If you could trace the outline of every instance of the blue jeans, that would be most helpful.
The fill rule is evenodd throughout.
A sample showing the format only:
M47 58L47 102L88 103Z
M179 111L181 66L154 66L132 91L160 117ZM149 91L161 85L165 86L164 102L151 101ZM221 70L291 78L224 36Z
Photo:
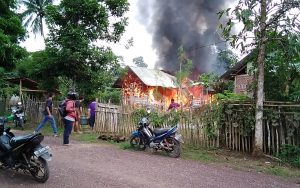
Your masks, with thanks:
M40 129L44 127L44 126L49 119L50 123L50 124L53 130L53 133L56 134L57 134L57 128L55 120L53 116L51 117L50 117L47 115L46 114L41 122L35 130L37 132L39 132Z
M72 131L73 126L74 122L72 121L70 121L66 119L64 119L64 125L65 123L64 127L63 142L63 144L69 144L69 137Z

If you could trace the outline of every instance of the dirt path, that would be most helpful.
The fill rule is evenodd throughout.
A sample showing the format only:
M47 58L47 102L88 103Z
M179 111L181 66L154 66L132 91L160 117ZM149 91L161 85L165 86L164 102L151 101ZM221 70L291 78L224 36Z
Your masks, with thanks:
M45 184L41 184L34 181L30 176L5 170L0 170L0 188L13 188L18 187L33 188L37 187L42 188L101 188L108 187L121 188L132 187L136 188L145 187L157 188L164 187L192 188L207 187L231 187L229 188L240 187L244 188L251 187L284 187L289 188L296 187L300 187L299 185L292 181L288 181L281 178L253 172L245 172L204 164L197 162L179 159L175 159L163 156L130 151L120 150L108 145L76 143L70 146L61 146L61 138L47 137L44 142L44 145L49 145L53 154L53 160L49 163L50 171L50 178Z

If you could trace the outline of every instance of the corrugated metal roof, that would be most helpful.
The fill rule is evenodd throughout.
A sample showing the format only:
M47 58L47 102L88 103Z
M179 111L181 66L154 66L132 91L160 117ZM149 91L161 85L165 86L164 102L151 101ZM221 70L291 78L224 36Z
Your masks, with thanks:
M173 76L162 71L154 69L148 69L144 67L130 67L132 66L128 67L140 78L145 85L150 86L158 86L168 88L178 88L178 85L176 81L176 77Z

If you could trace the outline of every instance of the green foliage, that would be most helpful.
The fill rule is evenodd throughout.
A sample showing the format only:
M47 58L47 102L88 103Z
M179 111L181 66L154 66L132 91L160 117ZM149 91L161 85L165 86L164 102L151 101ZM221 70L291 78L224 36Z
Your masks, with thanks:
M136 109L132 112L134 123L137 125L143 116L144 117L148 117L148 113L147 112L144 108L139 108L141 109Z
M203 82L203 85L206 87L213 86L218 80L219 82L218 76L216 74L212 73L204 73L200 75L198 79L201 82Z
M85 96L92 96L100 90L103 90L113 83L116 71L119 67L117 58L110 48L104 46L100 47L93 45L99 41L118 42L124 31L127 24L127 18L123 17L129 6L127 0L118 1L114 0L104 1L99 2L95 0L88 1L82 0L62 0L59 5L51 5L47 7L47 16L46 20L49 28L49 36L46 40L46 50L52 62L47 65L51 72L47 72L51 78L61 76L72 80L78 91Z
M270 100L293 101L298 102L300 101L300 95L299 91L300 87L300 39L298 35L292 34L288 34L272 32L269 32L268 35L274 38L278 38L281 40L271 40L268 45L267 48L265 79L265 85L266 95L266 99Z
M0 1L0 67L2 67L6 70L11 71L15 66L16 62L26 55L26 51L18 45L19 41L24 40L25 35L25 31L22 25L18 15L13 11L16 7L16 1L12 0L6 1L1 0L3 1Z
M300 168L300 149L298 146L290 145L286 145L288 144L281 146L280 152L278 157L283 160L283 161L291 164L292 166Z
M13 94L17 94L19 93L19 89L17 85L10 85L4 80L8 77L13 76L13 74L9 73L6 72L4 68L0 67L0 97L2 98L6 98L12 96Z
M140 121L142 117L149 117L150 124L154 127L156 128L161 127L165 124L166 124L169 126L173 126L177 124L184 115L185 114L181 111L179 111L171 110L170 112L166 113L160 112L162 111L152 110L150 114L148 114L146 110L142 108L143 109L137 109L132 112L134 113L132 113L135 124L136 124Z
M99 101L104 101L108 103L109 102L114 104L118 104L117 105L121 103L121 97L122 91L118 89L110 89L112 90L99 91L101 92L97 93L97 97L101 100Z
M226 90L229 90L233 92L234 86L234 82L230 80L223 80L219 78L220 77L213 73L204 73L199 76L198 81L203 83L204 86L208 88L212 88L216 93L223 93L225 89Z
M180 70L177 72L176 73L177 83L178 81L179 85L182 85L184 81L188 78L191 73L191 71L193 67L192 60L188 59L188 58L182 46L178 48L178 60L180 64Z
M156 128L161 127L162 127L162 126L165 121L165 115L157 111L152 111L150 114L150 122L152 126Z
M51 69L51 64L53 60L53 56L52 58L47 51L43 50L42 51L38 51L30 53L29 54L28 56L21 61L17 63L17 70L19 75L25 77L31 78L39 83L39 87L40 89L44 89L50 91L54 91L54 89L62 87L60 85L62 80L62 76L57 75L54 77L52 76L56 70ZM62 89L63 93L65 93L64 89L63 91Z
M238 62L238 58L232 51L227 49L228 50L222 50L219 52L218 53L218 59L225 63L225 70L229 70L232 66Z
M224 93L218 93L215 95L213 96L215 96L217 100L224 101L245 101L251 99L247 96L243 95L234 93L230 91L226 90L225 89Z
M133 59L133 63L138 67L146 67L147 69L148 65L144 62L144 60L142 56L138 56L140 57L137 57Z

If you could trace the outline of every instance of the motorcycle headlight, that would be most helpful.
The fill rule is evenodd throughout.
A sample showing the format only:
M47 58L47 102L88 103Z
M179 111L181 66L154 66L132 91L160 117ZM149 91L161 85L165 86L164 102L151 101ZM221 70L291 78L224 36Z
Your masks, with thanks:
M148 123L148 122L147 118L142 118L141 123L144 125Z

